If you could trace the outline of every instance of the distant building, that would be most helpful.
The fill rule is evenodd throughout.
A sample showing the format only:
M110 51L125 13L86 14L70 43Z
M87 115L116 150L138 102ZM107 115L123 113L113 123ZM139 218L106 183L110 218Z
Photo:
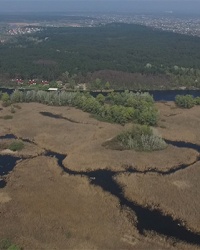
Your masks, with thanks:
M57 91L59 89L57 88L50 88L47 90L52 91Z

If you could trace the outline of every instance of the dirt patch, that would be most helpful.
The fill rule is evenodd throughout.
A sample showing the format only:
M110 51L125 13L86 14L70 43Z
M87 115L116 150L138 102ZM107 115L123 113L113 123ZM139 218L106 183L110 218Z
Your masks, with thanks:
M1 192L0 195L0 204L6 203L10 201L11 201L11 197L6 193L5 192Z

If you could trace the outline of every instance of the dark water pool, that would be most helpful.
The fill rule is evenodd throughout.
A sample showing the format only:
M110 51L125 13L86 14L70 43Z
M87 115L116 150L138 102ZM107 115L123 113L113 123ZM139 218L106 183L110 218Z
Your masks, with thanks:
M178 141L165 140L167 144L170 144L177 147L182 148L186 148L193 149L199 152L200 154L200 145L191 143L190 142Z
M2 176L6 175L10 172L12 171L15 166L17 161L21 159L18 157L13 156L9 155L0 155L0 176Z
M17 137L15 135L11 134L7 134L3 136L0 136L0 139L17 139Z
M0 188L4 188L6 186L6 182L4 180L0 180Z
M13 170L16 165L16 162L21 159L18 157L13 156L9 155L0 155L0 188L4 188L6 186L6 182L2 177L7 175L7 174Z

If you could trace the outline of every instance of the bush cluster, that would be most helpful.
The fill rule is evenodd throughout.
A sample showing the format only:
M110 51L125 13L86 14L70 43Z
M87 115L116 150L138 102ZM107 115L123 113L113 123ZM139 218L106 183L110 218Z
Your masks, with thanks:
M40 90L39 91L31 90L33 91L22 92L15 90L10 98L12 103L21 102L38 102L43 103L49 105L54 105L61 106L66 105L73 106L79 108L96 116L102 119L110 122L114 122L122 124L129 122L134 121L140 124L155 125L158 119L158 113L154 105L153 97L146 93L142 94L130 92L126 91L122 93L113 93L105 97L100 94L95 98L88 93L72 92L67 92L63 91L59 92L48 92Z
M191 108L195 105L195 101L192 95L177 95L175 98L175 102L177 106L184 108Z
M131 130L124 132L121 134L117 136L117 139L125 149L134 149L138 151L153 151L165 149L167 146L166 142L158 135L148 126L144 125L135 125Z
M0 241L0 249L3 250L20 250L22 249L18 246L14 244L8 239L3 239L1 240Z
M189 108L187 109L191 108L195 105L200 105L200 97L196 97L195 99L192 95L177 95L175 98L175 102L178 107L185 108Z
M10 104L10 96L6 93L2 93L1 96L2 105L5 107L9 106Z

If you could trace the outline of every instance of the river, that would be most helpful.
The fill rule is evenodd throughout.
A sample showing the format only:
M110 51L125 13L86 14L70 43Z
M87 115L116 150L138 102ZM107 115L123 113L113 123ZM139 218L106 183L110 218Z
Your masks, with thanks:
M188 95L186 94L192 95L195 97L200 96L200 90L153 90L149 91L143 91L145 92L149 92L153 97L155 101L174 101L176 95ZM4 88L0 88L0 91L5 92L9 94L11 94L14 90L15 89ZM99 92L91 91L90 94L95 97L96 96L100 93L103 93L101 94L106 95L110 92ZM117 90L119 91L114 91L117 92L124 92L124 90ZM24 91L23 89L20 91ZM135 92L137 91L132 91Z

